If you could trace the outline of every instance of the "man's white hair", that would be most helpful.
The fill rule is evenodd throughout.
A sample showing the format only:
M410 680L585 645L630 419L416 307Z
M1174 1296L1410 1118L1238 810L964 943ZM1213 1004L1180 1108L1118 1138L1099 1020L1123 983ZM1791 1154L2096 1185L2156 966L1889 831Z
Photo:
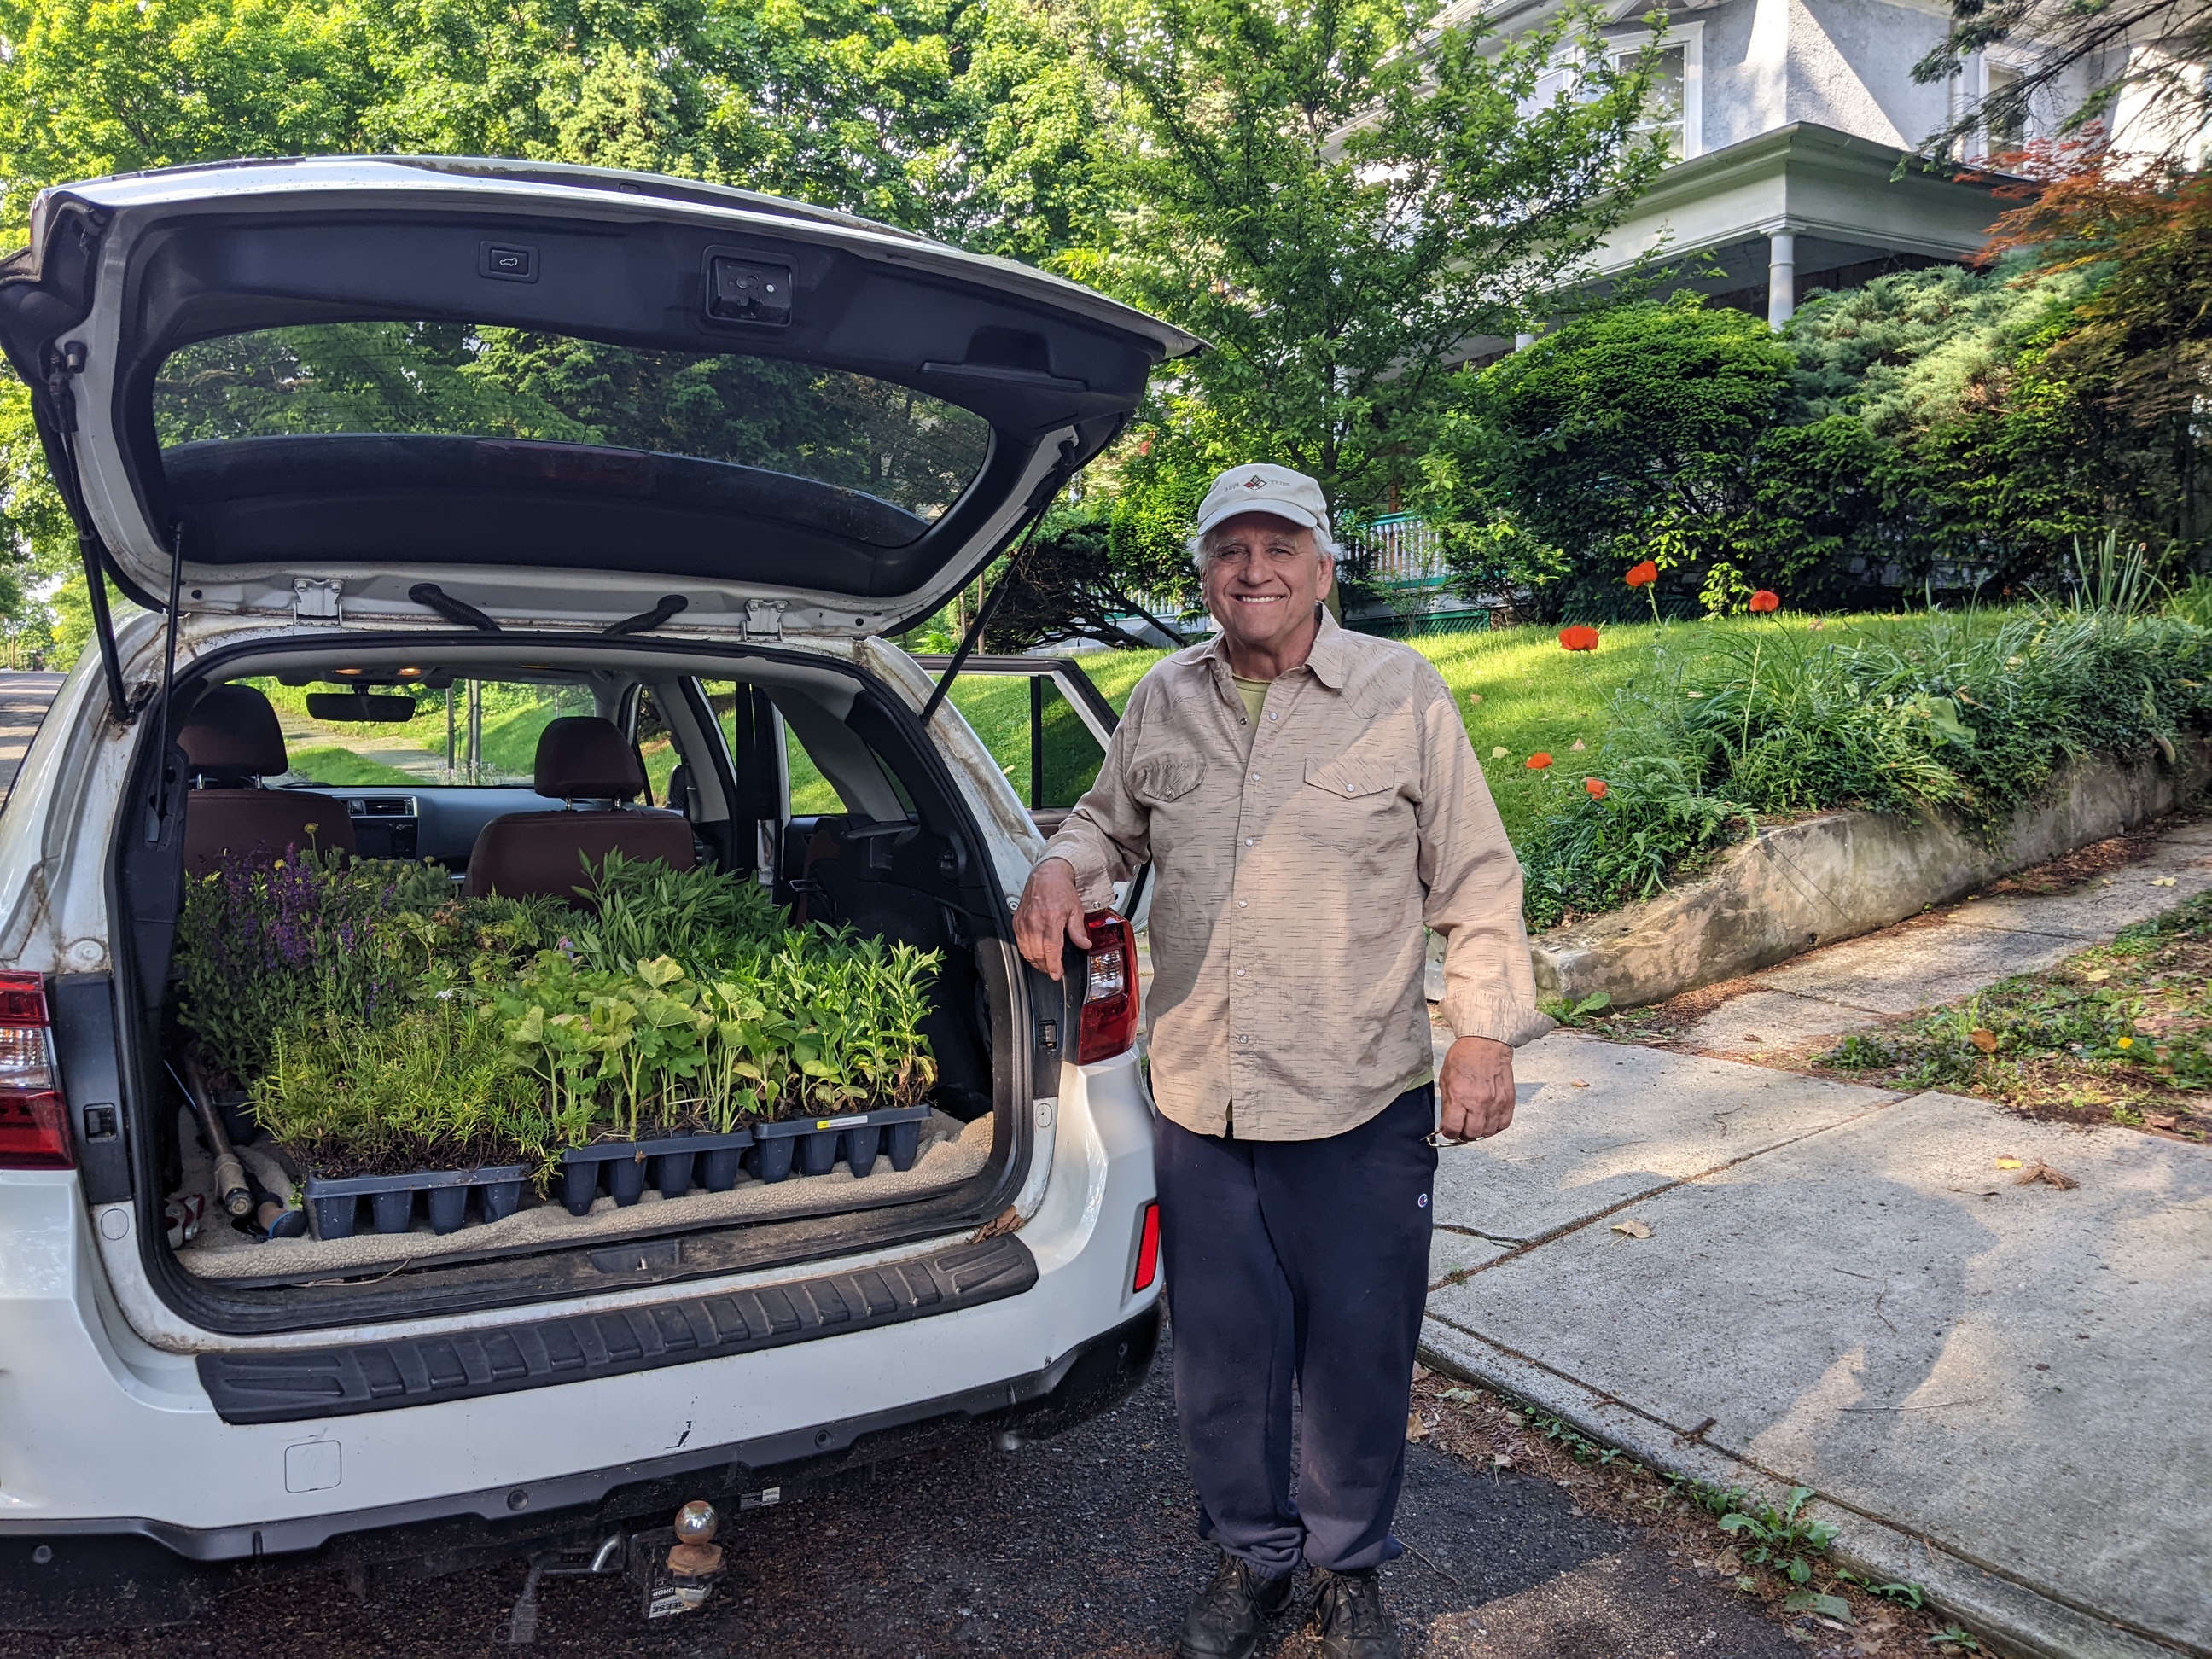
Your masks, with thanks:
M1212 530L1189 538L1186 544L1194 571L1202 576L1212 558L1216 543L1224 532L1226 526L1218 525ZM1293 526L1293 529L1304 531L1311 536L1316 551L1340 563L1343 556L1342 550L1326 528L1312 528Z

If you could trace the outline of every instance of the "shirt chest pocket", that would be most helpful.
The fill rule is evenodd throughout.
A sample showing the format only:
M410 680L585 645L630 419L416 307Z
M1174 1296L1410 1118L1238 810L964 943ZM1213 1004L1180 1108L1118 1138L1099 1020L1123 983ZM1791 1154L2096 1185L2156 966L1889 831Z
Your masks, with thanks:
M1147 808L1157 809L1189 796L1204 780L1207 769L1204 761L1194 756L1169 753L1139 757L1130 770L1130 790L1135 799Z
M1390 833L1405 805L1399 793L1399 769L1389 762L1340 757L1330 761L1310 761L1305 764L1299 817L1301 830L1320 844L1343 850L1370 848Z

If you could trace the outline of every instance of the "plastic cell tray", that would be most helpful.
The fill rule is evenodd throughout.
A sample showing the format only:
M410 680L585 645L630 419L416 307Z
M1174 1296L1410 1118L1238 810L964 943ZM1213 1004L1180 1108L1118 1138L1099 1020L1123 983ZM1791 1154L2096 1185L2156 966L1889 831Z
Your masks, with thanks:
M416 1198L420 1194L434 1231L441 1235L455 1231L468 1223L471 1192L478 1194L477 1217L484 1222L501 1220L518 1210L528 1174L527 1165L507 1165L395 1175L325 1178L309 1176L303 1182L303 1196L315 1236L325 1240L352 1237L357 1230L361 1200L368 1200L373 1231L384 1234L404 1232L412 1224Z
M649 1184L666 1200L685 1196L696 1184L710 1192L727 1191L736 1183L744 1152L754 1144L754 1132L744 1128L727 1134L683 1133L633 1141L609 1141L568 1150L562 1158L562 1200L572 1215L587 1214L603 1187L620 1206L636 1204Z
M753 1174L763 1182L781 1182L794 1171L809 1176L829 1175L842 1158L856 1178L872 1175L878 1153L887 1154L895 1171L911 1170L919 1157L921 1129L930 1116L930 1108L918 1105L754 1125Z

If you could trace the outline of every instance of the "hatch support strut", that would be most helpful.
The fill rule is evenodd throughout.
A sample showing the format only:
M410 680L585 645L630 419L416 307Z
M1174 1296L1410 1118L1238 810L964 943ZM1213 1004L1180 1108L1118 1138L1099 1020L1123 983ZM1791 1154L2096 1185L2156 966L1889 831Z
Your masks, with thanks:
M92 523L82 497L77 460L76 408L69 378L84 370L87 351L80 341L47 348L46 382L48 403L46 424L52 425L52 447L58 449L64 465L52 470L77 536L81 560L87 578L88 602L106 683L112 716L118 725L130 726L138 711L125 687L106 586L106 550Z
M1061 442L1060 458L1040 483L1036 505L1021 538L1000 579L980 605L976 616L920 713L920 722L926 727L982 637L984 631L1011 583L1024 555L1028 551L1048 512L1074 469L1070 463L1074 447L1073 439Z

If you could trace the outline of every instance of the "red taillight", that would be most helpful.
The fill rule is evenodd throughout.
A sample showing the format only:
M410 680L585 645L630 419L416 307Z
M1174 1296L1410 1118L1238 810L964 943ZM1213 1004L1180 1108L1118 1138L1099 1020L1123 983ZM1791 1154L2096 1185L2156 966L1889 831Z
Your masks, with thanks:
M1159 1253L1159 1218L1157 1201L1147 1203L1144 1210L1131 1290L1133 1294L1152 1286L1157 1274Z
M0 973L0 1168L70 1168L75 1164L63 1100L56 1087L43 978L36 974Z
M1079 1065L1109 1059L1128 1049L1135 1042L1139 1014L1139 994L1133 933L1127 921L1109 911L1091 914L1085 918L1091 945L1086 958L1085 980L1076 1055Z

